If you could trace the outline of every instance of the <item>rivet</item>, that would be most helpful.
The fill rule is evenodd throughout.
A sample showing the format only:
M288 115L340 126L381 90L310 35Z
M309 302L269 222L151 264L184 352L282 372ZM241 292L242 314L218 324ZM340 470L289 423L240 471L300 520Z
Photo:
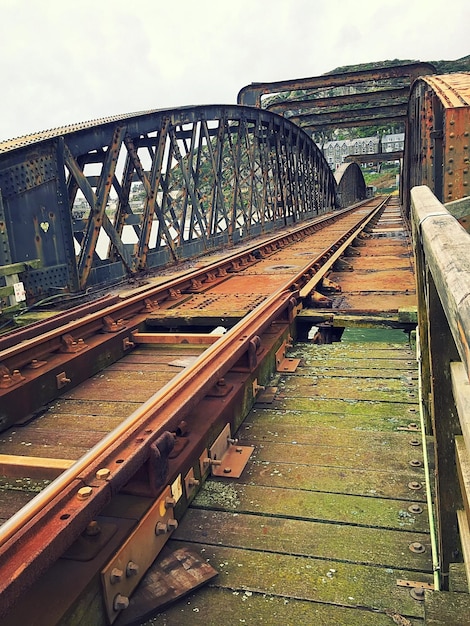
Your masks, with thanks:
M230 467L225 467L223 471L226 474L232 473L230 472L232 471Z
M419 446L421 445L421 441L418 439L413 439L409 442L411 446Z
M409 507L408 506L408 511L414 514L419 514L423 512L423 510L421 506L416 504L414 504Z
M88 498L92 495L93 491L91 487L83 487L78 490L77 494L77 498L81 500L84 500Z
M417 481L411 481L408 485L409 488L414 490L418 490L422 489L422 484Z
M418 459L413 459L408 463L413 467L422 467L422 462Z
M450 132L452 133L449 133L449 135L451 138L455 137L455 133L454 132Z
M99 480L105 480L109 477L111 473L109 469L107 468L102 468L96 471L95 477Z

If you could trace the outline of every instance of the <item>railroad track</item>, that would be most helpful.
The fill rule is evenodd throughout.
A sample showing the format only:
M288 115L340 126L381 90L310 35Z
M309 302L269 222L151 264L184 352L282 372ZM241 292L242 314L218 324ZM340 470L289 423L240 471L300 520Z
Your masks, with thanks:
M210 468L220 464L219 451L210 450L222 431L222 442L230 441L257 395L264 389L275 367L290 367L285 355L295 317L303 304L323 299L318 290L333 267L383 210L387 200L382 198L330 215L244 249L240 252L125 297L111 296L0 339L0 360L3 375L0 391L2 430L0 445L2 484L2 522L0 529L1 610L5 614L44 571L51 567L86 529L92 534L94 521L124 496L142 498L141 511L125 523L105 546L98 572L110 561L109 577L116 565L112 556L130 533L139 543L146 524L152 526L146 566L156 557ZM112 623L121 613L126 599L146 571L142 566L122 583L103 583L107 618ZM210 332L217 326L225 326L223 334Z

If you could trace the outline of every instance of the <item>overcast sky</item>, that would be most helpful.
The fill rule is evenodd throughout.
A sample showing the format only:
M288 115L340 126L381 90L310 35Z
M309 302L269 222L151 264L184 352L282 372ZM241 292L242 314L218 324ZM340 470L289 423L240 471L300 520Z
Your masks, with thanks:
M233 104L241 87L250 83L316 76L342 65L399 58L421 60L456 59L469 54L470 0L281 0L100 0L0 0L0 140L72 123L129 112L194 104Z

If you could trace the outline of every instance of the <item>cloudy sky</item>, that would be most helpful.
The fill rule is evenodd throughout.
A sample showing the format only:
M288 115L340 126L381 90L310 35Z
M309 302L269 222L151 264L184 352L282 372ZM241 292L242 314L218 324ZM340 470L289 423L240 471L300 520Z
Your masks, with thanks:
M0 140L67 124L123 113L192 104L235 103L239 88L250 83L316 76L342 65L398 58L420 60L456 59L469 54L470 0L294 0L84 0L0 0Z

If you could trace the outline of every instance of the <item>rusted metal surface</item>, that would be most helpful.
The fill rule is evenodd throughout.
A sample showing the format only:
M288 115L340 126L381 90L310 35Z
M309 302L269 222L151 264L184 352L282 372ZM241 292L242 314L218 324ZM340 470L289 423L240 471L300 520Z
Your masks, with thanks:
M25 262L27 269L21 273L29 305L43 298L79 292L138 276L152 269L201 255L210 250L315 216L335 207L335 183L324 157L310 137L291 122L268 112L245 107L213 105L142 113L68 127L0 144L1 219L7 226L2 230L1 265ZM41 266L38 270L28 266L28 259L38 259Z
M414 185L427 185L441 202L447 203L470 195L470 74L458 73L447 75L422 78L415 83L410 97L408 117L409 133L405 158L404 185L403 193L409 208L409 192Z
M375 81L394 78L407 78L410 83L419 76L436 73L434 66L428 63L413 63L382 68L322 75L317 77L280 81L268 83L253 83L242 88L238 95L237 101L241 104L260 107L261 101L261 96L270 93L278 93L286 91L309 89L323 89L363 83L369 81Z

